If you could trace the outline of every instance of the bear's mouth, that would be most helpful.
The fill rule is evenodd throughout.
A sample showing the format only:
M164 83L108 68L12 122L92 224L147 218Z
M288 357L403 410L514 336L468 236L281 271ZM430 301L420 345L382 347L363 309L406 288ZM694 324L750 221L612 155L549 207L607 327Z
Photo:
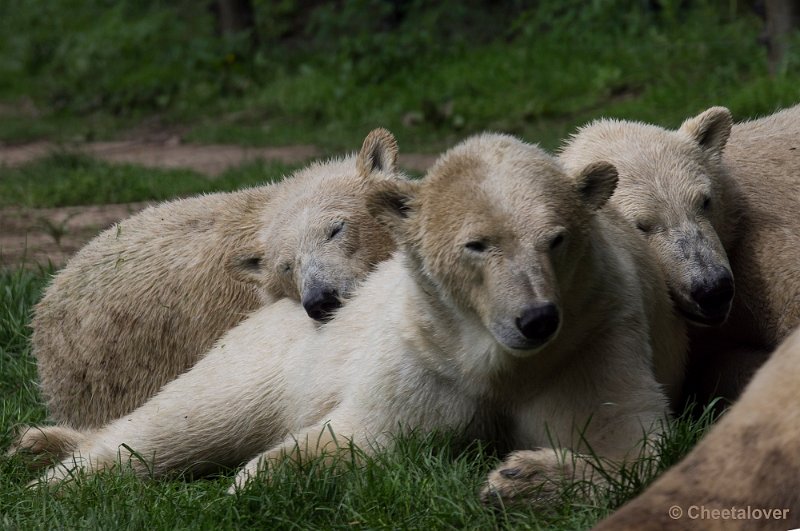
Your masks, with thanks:
M491 331L495 341L508 353L513 356L519 358L525 358L536 354L542 350L553 341L557 335L557 332L548 337L540 339L529 339L512 329L500 326L501 327L492 327Z
M720 305L712 310L705 310L696 302L690 297L683 296L679 293L669 288L668 293L673 307L689 324L704 327L713 327L722 325L726 322L730 313L733 303L732 299L725 304Z
M679 313L685 317L689 323L700 326L709 327L719 326L725 323L728 316L728 312L719 315L709 316L687 311L681 307L678 307Z

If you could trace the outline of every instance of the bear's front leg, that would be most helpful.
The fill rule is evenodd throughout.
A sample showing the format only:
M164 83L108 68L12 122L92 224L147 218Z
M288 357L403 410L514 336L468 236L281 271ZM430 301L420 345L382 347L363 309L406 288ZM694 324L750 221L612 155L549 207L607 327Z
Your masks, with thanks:
M621 478L622 467L635 460L652 456L656 441L661 437L667 417L666 398L652 375L647 356L626 358L615 355L615 348L639 353L648 344L634 337L616 337L607 343L611 346L598 350L586 365L558 382L551 394L539 397L539 407L549 412L548 432L562 448L539 448L512 452L489 476L481 492L481 499L486 503L513 504L526 501L539 507L552 502L566 484L571 482L577 496L591 502L609 482ZM571 396L585 395L584 409L577 409ZM571 424L559 423L558 419L574 419ZM535 415L530 420L523 418L521 424L535 421ZM535 444L536 438L530 435L528 440ZM584 382L592 382L593 386L586 388Z
M594 454L590 455L580 454L567 449L539 448L512 452L489 475L480 493L481 501L486 504L497 505L511 505L526 503L541 507L549 506L555 501L568 483L575 490L570 494L589 502L595 501L598 493L612 482L619 480L624 466L634 459L652 459L659 434L651 434L638 447L638 453L633 450L624 456L613 458L603 458Z
M302 463L322 457L325 464L330 464L336 462L349 462L361 455L372 451L365 438L357 440L360 445L358 451L351 451L357 439L346 430L342 433L335 433L331 423L325 423L306 430L297 435L290 436L281 444L259 455L248 462L237 474L234 480L234 484L229 488L228 493L232 494L244 488L250 480L260 473L269 473L269 466L288 458L297 463Z

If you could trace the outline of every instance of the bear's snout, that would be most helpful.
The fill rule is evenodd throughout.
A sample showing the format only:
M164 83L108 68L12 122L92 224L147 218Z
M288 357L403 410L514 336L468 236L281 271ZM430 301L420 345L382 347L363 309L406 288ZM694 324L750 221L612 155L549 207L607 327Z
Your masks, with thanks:
M692 298L698 306L705 320L710 324L723 323L727 316L734 294L734 283L733 278L729 271L725 270L721 270L711 281L700 282L692 286L691 295Z
M530 305L525 308L520 316L516 321L517 328L527 340L531 342L535 347L541 345L548 341L558 329L560 321L559 311L556 305L548 301L547 303Z
M302 304L309 317L319 321L331 320L333 312L342 306L342 303L337 290L330 288L315 288L306 293L302 300Z

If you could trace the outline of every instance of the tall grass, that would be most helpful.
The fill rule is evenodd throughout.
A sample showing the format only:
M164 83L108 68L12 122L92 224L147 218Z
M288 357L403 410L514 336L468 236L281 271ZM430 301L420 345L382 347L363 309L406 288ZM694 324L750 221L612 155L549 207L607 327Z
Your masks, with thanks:
M37 385L36 366L29 352L28 340L30 333L28 326L32 308L49 276L51 270L47 268L32 270L22 267L12 270L0 268L0 397L0 448L5 449L11 441L14 426L19 423L42 422L45 418L45 412L40 400Z

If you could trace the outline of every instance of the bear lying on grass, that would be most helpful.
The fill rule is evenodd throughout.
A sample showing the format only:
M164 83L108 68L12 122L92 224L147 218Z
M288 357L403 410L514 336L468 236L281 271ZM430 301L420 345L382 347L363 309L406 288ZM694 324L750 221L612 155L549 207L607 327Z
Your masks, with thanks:
M79 428L98 427L135 409L171 380L193 365L222 335L258 307L285 297L301 301L309 317L325 320L365 275L392 253L395 244L387 231L368 214L364 197L383 182L403 179L396 169L397 146L393 135L379 128L368 135L358 155L316 163L275 184L169 202L148 209L103 232L76 254L55 278L34 311L32 345L51 419Z
M667 412L666 399L652 372L653 358L682 357L684 352L682 321L674 316L661 272L642 239L615 212L601 209L616 187L616 171L608 163L595 163L567 175L557 161L538 148L508 136L487 134L466 140L442 156L423 181L385 180L368 194L369 208L394 235L400 250L371 274L333 320L317 328L294 301L284 300L257 311L223 337L205 357L134 412L94 432L83 433L62 428L30 428L22 435L17 447L41 453L55 448L62 462L46 471L40 480L55 484L71 477L73 469L98 470L122 461L143 476L189 471L202 473L250 460L236 477L233 489L239 489L272 461L286 457L305 460L321 454L350 458L349 442L369 453L392 442L393 436L405 431L454 430L470 438L504 442L512 448L532 449L511 457L521 461L543 486L554 476L585 475L586 464L578 454L590 449L596 456L617 462L640 452L646 432L655 435ZM491 496L513 497L525 494L510 473L487 486ZM576 460L561 461L561 449L576 452Z
M676 132L637 122L600 120L581 128L562 150L561 159L567 168L579 168L598 160L609 160L619 171L619 186L610 201L641 232L658 256L677 308L689 321L714 328L693 327L687 394L696 395L701 401L720 394L734 400L754 369L800 322L800 133L800 105L767 117L733 126L729 110L717 106L685 121Z

